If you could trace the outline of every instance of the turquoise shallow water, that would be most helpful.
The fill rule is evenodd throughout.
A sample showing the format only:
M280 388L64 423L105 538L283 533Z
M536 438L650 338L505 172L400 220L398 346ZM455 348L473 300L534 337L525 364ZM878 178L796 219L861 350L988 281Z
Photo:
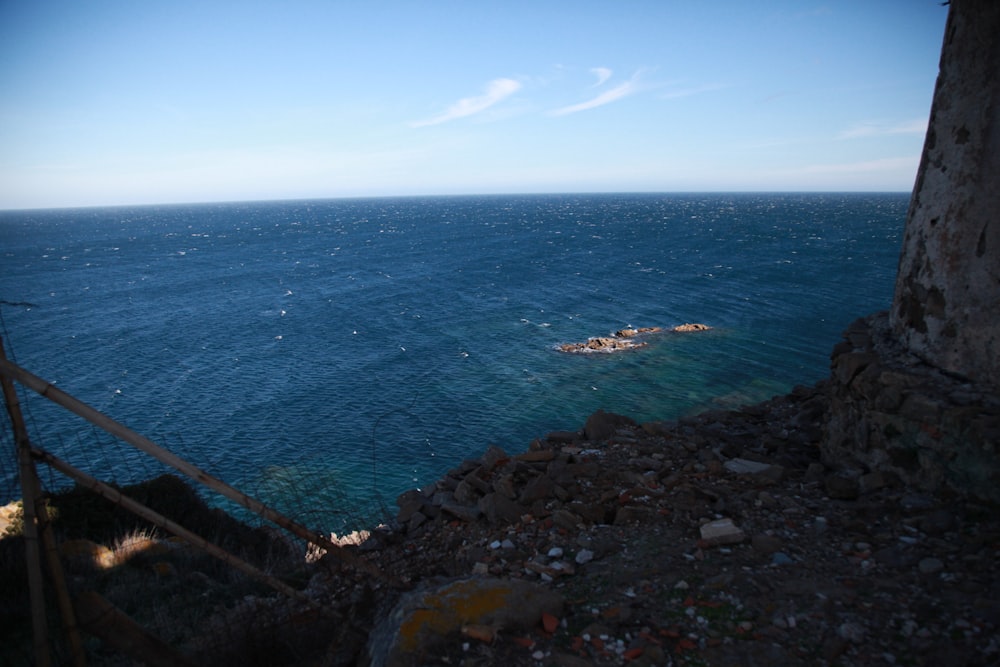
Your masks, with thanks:
M889 306L908 196L903 194L603 194L366 199L12 212L0 212L0 299L34 307L2 306L5 341L19 364L230 482L331 528L368 519L403 490L429 481L492 443L516 452L550 429L575 429L598 407L644 420L670 418L707 408L756 401L826 376L830 349L851 319ZM125 483L157 472L140 458L40 400L28 404L36 439L98 476ZM644 350L612 355L566 356L555 347L630 326L671 326L686 322L709 323L709 333L656 336ZM0 495L15 495L13 460L0 465Z

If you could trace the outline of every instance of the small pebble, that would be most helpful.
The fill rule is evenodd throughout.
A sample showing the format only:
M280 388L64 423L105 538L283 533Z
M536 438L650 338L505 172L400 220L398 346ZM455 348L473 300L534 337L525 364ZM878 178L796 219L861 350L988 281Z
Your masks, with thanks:
M777 566L788 565L794 563L794 560L786 554L782 552L777 552L772 555L772 559L771 564Z
M921 560L918 565L919 571L923 574L933 574L943 569L944 565L942 561L936 558L930 557Z
M850 622L845 622L839 626L838 633L842 638L853 643L860 643L864 640L866 632L865 628L858 623Z

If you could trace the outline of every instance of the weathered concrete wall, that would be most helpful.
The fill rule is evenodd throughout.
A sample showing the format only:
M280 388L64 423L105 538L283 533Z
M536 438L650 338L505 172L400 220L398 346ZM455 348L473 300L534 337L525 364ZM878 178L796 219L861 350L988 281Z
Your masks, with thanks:
M927 135L907 220L892 310L854 322L832 354L831 404L821 446L824 463L856 479L873 472L928 491L948 490L1000 503L1000 247L1000 0L952 0Z
M909 351L936 367L975 381L1000 385L1000 195L1000 3L995 0L952 0L924 149L908 215L891 316L892 329Z

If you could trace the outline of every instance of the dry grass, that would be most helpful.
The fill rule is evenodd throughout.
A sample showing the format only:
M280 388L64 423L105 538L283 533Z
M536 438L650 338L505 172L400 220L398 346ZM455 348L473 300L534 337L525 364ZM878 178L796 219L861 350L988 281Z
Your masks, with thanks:
M266 601L274 597L273 591L250 579L219 560L166 535L84 489L74 489L48 497L57 541L65 551L78 557L63 557L72 594L93 590L162 641L188 654L241 655L245 664L262 664L244 646L257 646L261 659L274 661L274 653L265 647L289 649L288 633L277 628L288 621L285 607ZM298 588L304 586L313 572L304 561L305 547L277 538L274 532L248 527L221 512L208 508L186 484L174 477L164 477L121 490L267 572ZM8 512L9 524L0 542L0 651L1 664L32 664L30 623L24 547L19 507ZM96 639L86 639L88 665L122 665L122 657L106 649ZM66 657L61 642L57 605L50 599L47 606L57 662ZM255 599L253 623L238 609Z

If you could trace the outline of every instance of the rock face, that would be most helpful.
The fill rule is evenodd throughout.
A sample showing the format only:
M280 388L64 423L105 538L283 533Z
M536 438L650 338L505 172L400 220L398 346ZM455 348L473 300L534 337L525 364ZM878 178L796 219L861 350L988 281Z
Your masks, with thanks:
M708 325L693 323L689 323L666 329L660 327L646 327L635 329L626 329L620 330L608 336L589 338L586 342L562 344L557 348L561 351L571 353L608 353L645 347L648 343L641 338L646 335L660 333L667 331L681 333L700 331L705 331L711 329Z
M1000 458L996 449L1000 441L1000 396L986 388L951 375L925 363L904 349L891 330L885 312L854 322L844 334L845 341L834 349L832 357L832 390L830 414L821 447L824 464L840 469L847 479L839 484L856 484L877 471L915 488L930 491L945 489L1000 503Z
M992 0L956 0L951 3L928 130L907 221L891 317L892 329L908 350L933 365L976 382L1000 385L1000 225L1000 84L995 74L1000 70L1000 4Z

